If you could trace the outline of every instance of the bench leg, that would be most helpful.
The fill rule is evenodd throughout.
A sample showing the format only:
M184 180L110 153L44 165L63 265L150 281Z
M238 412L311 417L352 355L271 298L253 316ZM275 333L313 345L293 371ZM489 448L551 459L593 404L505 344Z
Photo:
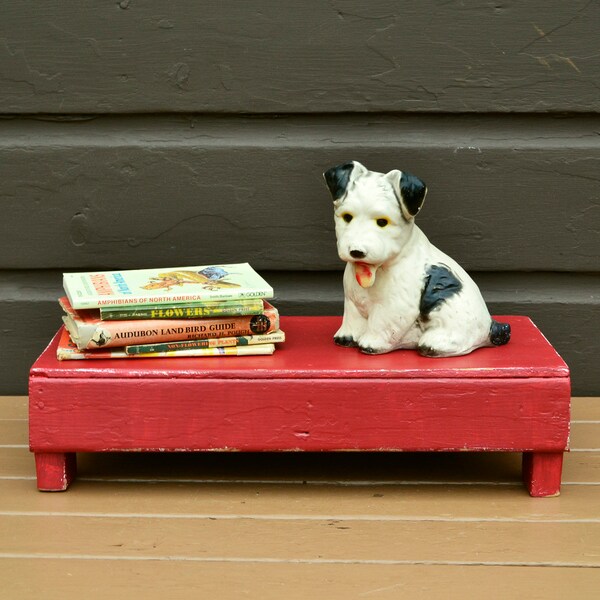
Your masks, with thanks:
M35 453L35 457L37 481L37 486L39 491L65 491L76 475L76 453Z
M563 459L563 452L525 452L523 455L523 480L531 496L536 497L547 497L558 496L560 493Z

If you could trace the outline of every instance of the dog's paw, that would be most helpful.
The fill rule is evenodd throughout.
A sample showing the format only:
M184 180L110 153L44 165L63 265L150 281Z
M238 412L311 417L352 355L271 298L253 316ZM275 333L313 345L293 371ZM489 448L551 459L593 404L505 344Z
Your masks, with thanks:
M384 344L381 343L381 340L375 339L370 339L364 336L359 341L358 346L360 351L365 354L369 354L373 355L382 354L389 352L393 348L388 347Z
M336 336L338 335L334 336L334 340L335 344L340 346L347 347L356 347L358 343L354 340L352 336Z
M417 348L418 352L423 356L433 358L441 356L441 352L433 347L427 345L419 344Z
M376 335L368 332L359 338L358 343L359 350L364 353L374 355L387 353L394 349L390 344L389 341L380 335Z
M470 351L471 347L465 344L464 339L461 339L461 334L446 329L438 328L430 328L421 337L418 342L417 347L418 352L423 356L432 358L458 356L462 355Z
M385 349L384 351L374 348L370 346L359 346L359 350L363 353L365 354L369 354L373 355L385 353Z
M381 347L377 348L370 346L365 346L359 345L358 347L361 352L365 354L374 355L386 354L394 350L394 348L386 347Z

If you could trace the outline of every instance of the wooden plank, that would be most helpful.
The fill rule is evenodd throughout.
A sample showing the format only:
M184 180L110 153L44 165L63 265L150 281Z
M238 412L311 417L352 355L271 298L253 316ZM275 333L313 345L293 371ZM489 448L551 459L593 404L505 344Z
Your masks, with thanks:
M594 448L600 438L600 420L596 419L600 407L597 399L591 399L575 398L572 405L572 418L577 421L571 425L571 445L573 449L586 448L584 449ZM27 397L8 397L0 398L0 445L26 445L28 438ZM585 422L586 418L593 422Z
M599 251L597 234L599 219L596 172L600 171L600 137L592 133L599 128L596 117L571 119L506 117L442 118L417 118L342 116L338 118L294 117L277 119L156 117L100 118L82 122L0 121L0 175L3 185L3 217L8 224L0 241L0 269L48 269L133 268L155 264L176 265L197 261L200 256L210 263L249 260L257 270L341 270L343 266L336 252L331 199L321 172L352 157L363 161L373 170L407 169L423 178L429 185L428 199L417 221L432 241L471 271L597 271Z
M600 397L587 397L585 398L574 398L572 404L572 414L571 416L573 421L600 421Z
M328 600L341 600L371 598L378 600L397 600L400 595L416 599L479 600L483 588L488 600L503 600L517 596L550 600L562 600L567 597L593 598L600 584L600 570L551 567L428 565L408 565L300 563L262 563L226 562L204 563L195 561L147 560L140 558L136 561L42 558L24 556L0 560L0 575L4 582L4 592L13 600L29 600L32 596L52 600L78 600L84 588L87 600L102 600L117 593L124 598L142 595L147 599L194 600L200 596L231 600L237 600L243 595L269 600L280 600L283 594L287 600L303 600L317 593Z
M30 421L30 444L38 453L150 450L228 450L245 451L446 450L563 451L568 445L568 379L530 377L525 388L515 379L475 379L468 384L456 379L440 379L435 383L444 387L443 397L436 393L436 387L421 379L403 379L393 386L388 380L356 379L350 385L342 380L273 380L266 384L262 380L174 379L167 384L161 379L103 379L91 377L79 380L37 378L32 385L32 411ZM73 399L64 398L69 387L75 391ZM116 389L120 395L118 402L112 401ZM344 398L343 408L339 404L339 398ZM286 398L282 405L277 398Z
M28 441L28 423L26 420L6 419L0 419L0 446L24 444Z
M11 420L23 420L28 418L28 396L0 396L0 421Z
M571 416L572 420L576 425L589 423L600 427L600 398L596 397L573 397L571 400ZM0 422L5 421L15 421L26 424L28 420L28 396L0 396ZM577 440L572 440L572 447L578 447ZM22 437L20 441L25 442L27 437Z
M156 0L140 3L125 1L88 6L86 11L56 9L55 3L37 1L33 7L13 2L3 7L0 22L1 90L0 112L13 113L186 112L242 112L433 111L444 112L571 111L594 112L600 108L596 84L600 74L595 34L600 8L594 1L546 2L543 11L529 3L502 5L427 1L414 3L378 0L367 5L358 1L308 4L270 0L241 5L230 0L200 5L190 0L170 6Z
M567 485L574 483L583 484L587 484L592 483L596 485L600 485L600 452L571 452L565 459L563 469L563 483Z
M593 450L600 451L600 424L596 423L576 423L572 425L572 433L571 438L575 448L578 449Z
M13 515L0 519L0 535L3 540L2 554L18 555L77 557L81 555L107 559L131 559L140 554L147 558L169 557L173 560L303 561L428 563L445 564L510 564L599 568L600 564L600 523L498 522L477 523L460 521L410 521L333 519L319 520L288 519L284 520L230 519L173 519L138 516L134 518ZM454 544L447 543L450 539L461 540Z
M35 477L35 468L34 459L28 448L28 444L24 443L18 447L0 448L0 479L31 479Z
M432 484L395 484L330 485L323 483L286 485L280 482L271 484L256 482L224 483L137 481L76 480L66 494L43 494L36 491L35 479L0 479L0 514L28 514L102 516L142 515L169 518L180 516L203 518L292 519L296 518L324 520L341 518L397 520L433 520L597 522L600 518L600 485L566 485L559 499L531 499L522 484Z
M537 323L536 313L541 313L547 324L542 329L548 338L548 324L558 326L562 320L567 322L569 328L561 337L566 338L569 331L574 337L577 323L583 321L588 332L600 307L600 283L596 274L568 273L528 273L470 272L495 314L521 314L529 316ZM23 328L33 321L31 335L23 336L23 344L46 324L47 337L38 354L48 343L60 324L62 312L57 301L58 297L65 294L62 288L62 270L32 270L0 271L0 316L6 320L3 324L7 333L18 324ZM276 296L274 302L284 315L341 315L343 308L342 271L269 271L261 270L261 274L273 285ZM585 340L577 338L576 343L581 346ZM562 344L569 344L569 340L562 340ZM564 310L564 305L569 305L569 311ZM561 308L560 320L557 312Z
M569 377L568 367L529 317L504 315L494 317L511 326L511 343L501 348L483 348L463 356L433 360L407 350L367 357L356 349L339 347L331 342L339 325L339 318L327 316L298 317L282 316L280 324L286 335L286 340L274 355L267 357L247 357L234 360L221 359L200 361L193 358L126 361L114 360L77 362L56 360L56 348L62 332L60 327L52 342L30 369L30 419L55 405L59 411L77 401L78 395L67 396L74 383L78 394L87 394L79 387L94 386L97 380L106 380L103 385L117 387L131 381L143 387L150 383L148 403L160 395L159 387L191 380L200 381L202 386L234 387L243 379L250 388L254 381L268 381L270 385L304 386L315 394L321 384L334 385L345 391L349 380L356 381L357 387L373 379L375 385L392 386L399 398L409 394L411 382L425 381L431 386L431 381L448 379L468 390L480 380L493 385L490 380L505 380L518 389L530 385L533 391L539 383L547 384L563 391ZM112 399L110 394L101 395L105 403L129 403L122 392L119 398ZM206 395L201 401L207 403L214 398L226 398L233 395L225 389L223 395ZM52 393L48 385L57 385L64 393ZM557 396L551 392L546 401L549 408ZM423 399L441 394L429 391L423 393ZM404 383L408 386L406 392L396 386ZM568 395L561 400L567 404L571 401ZM239 401L233 397L230 404L234 405ZM548 411L540 411L539 419ZM433 398L431 404L441 401Z

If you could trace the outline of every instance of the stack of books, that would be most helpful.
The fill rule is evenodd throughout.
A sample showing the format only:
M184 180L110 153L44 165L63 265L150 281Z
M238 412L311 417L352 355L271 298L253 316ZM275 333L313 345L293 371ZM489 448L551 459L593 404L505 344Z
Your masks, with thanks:
M63 285L66 296L58 299L64 313L64 324L57 350L57 359L62 360L104 358L131 358L201 356L231 356L273 354L276 343L285 341L285 335L279 328L279 312L268 300L273 298L273 288L247 263L237 264L63 274Z

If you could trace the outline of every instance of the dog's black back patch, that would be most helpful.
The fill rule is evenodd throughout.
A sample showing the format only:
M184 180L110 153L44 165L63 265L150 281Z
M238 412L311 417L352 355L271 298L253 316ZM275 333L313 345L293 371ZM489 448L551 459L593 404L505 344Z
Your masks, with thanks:
M428 268L425 279L423 292L422 293L419 307L421 318L425 320L429 319L429 314L443 302L462 290L462 284L458 278L444 265L433 265Z
M354 167L353 162L349 162L330 169L324 173L325 180L328 186L334 200L340 199L345 193L348 186L350 175Z

